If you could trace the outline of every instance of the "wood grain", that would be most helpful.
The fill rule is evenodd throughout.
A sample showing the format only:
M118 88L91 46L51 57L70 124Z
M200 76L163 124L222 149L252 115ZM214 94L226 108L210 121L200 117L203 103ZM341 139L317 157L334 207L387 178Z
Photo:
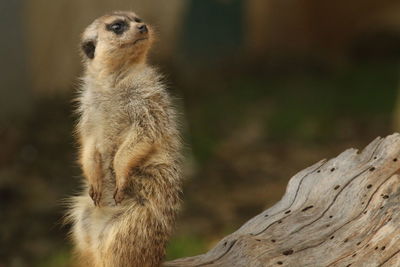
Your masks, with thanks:
M334 159L321 161L295 175L289 182L284 196L278 203L251 219L235 232L221 240L213 249L202 255L166 262L164 266L364 266L400 266L400 214L399 210L400 192L400 134L394 134L384 138L377 138L361 152L355 149L346 150Z

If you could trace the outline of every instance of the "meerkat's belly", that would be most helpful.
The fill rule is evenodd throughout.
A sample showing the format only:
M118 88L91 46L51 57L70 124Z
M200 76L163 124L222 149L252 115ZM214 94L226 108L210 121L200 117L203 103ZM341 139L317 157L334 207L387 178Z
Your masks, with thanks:
M122 142L126 137L126 130L129 126L129 120L126 119L124 114L121 111L110 109L107 113L105 108L98 109L91 109L86 115L87 120L82 125L82 134L87 137L83 139L83 146L85 151L85 146L95 146L94 150L99 152L101 160L101 177L100 177L102 185L102 199L101 201L103 205L112 206L115 204L113 197L116 185L116 179L114 167L115 154L116 154Z

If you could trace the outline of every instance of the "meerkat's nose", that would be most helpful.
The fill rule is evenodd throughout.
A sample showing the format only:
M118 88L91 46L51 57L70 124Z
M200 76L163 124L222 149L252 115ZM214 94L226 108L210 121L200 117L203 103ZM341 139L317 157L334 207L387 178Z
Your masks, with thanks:
M147 33L148 31L148 29L146 25L144 24L140 24L142 25L139 25L136 27L140 30L138 31L143 34L143 33Z

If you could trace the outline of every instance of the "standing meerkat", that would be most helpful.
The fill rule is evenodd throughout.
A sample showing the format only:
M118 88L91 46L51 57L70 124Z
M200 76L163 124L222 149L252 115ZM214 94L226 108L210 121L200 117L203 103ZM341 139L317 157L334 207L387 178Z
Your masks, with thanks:
M162 76L146 62L147 54L153 40L153 31L133 12L115 12L96 19L84 32L82 38L82 47L85 71L82 80L82 87L78 98L80 119L76 129L80 146L80 162L85 178L85 189L81 195L74 198L69 217L73 224L72 235L79 261L84 266L104 267L133 266L159 266L165 255L165 247L172 230L175 218L180 206L181 180L180 170L181 146L177 123L176 113L162 80Z

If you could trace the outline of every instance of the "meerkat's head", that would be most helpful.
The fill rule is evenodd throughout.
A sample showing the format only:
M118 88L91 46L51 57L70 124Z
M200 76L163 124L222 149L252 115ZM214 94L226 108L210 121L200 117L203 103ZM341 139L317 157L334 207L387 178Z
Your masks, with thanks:
M118 11L101 17L95 20L92 24L87 27L82 36L82 41L81 45L83 57L87 67L94 65L103 70L107 69L112 72L120 72L121 68L125 68L137 63L142 63L146 60L147 53L153 41L153 33L151 28L147 25L133 12L124 12Z

